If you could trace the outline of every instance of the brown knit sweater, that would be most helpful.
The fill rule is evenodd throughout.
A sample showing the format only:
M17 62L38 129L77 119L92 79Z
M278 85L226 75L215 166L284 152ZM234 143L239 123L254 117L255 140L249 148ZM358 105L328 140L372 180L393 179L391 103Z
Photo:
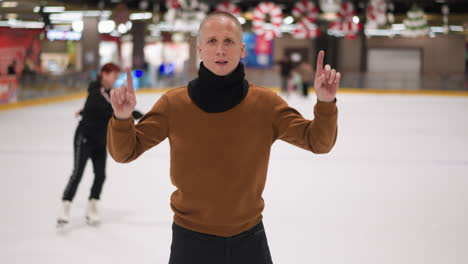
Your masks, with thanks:
M314 113L315 120L306 120L294 109L288 106L282 98L268 89L251 85L247 95L240 104L222 113L207 113L203 111L192 102L188 94L187 87L177 88L166 93L158 100L150 111L135 125L132 119L118 120L114 117L110 120L108 128L108 143L110 155L118 162L130 162L147 150L169 137L170 147L170 175L172 183L177 189L171 196L171 207L174 212L174 222L178 225L194 231L226 237L235 235L251 228L261 221L264 204L262 197L266 179L271 146L276 139L281 139L292 144L315 153L328 153L336 142L337 130L337 108L335 103L316 102Z

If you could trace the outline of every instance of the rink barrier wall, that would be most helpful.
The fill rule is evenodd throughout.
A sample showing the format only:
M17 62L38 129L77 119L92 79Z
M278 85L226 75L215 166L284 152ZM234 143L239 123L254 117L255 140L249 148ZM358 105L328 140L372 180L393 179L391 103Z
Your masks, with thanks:
M343 88L339 88L338 94L366 94L389 95L399 95L432 96L466 97L468 97L468 91L451 91L429 90L391 90L369 89ZM0 111L12 110L25 107L43 105L54 103L58 103L73 100L86 98L87 92L81 92L73 94L60 96L32 99L5 104L0 104ZM162 89L158 88L159 89L141 89L135 92L138 94L164 93L174 88L166 88ZM275 91L279 92L279 88L265 87ZM314 89L309 89L310 93L314 93Z

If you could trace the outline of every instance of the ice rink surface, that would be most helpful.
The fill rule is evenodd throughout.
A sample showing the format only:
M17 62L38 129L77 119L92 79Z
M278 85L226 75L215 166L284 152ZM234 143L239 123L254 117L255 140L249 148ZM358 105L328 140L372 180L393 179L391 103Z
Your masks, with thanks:
M316 155L280 141L273 145L266 188L263 196L265 200L264 222L274 263L278 264L468 264L468 97L451 97L354 94L338 94L339 120L338 141L330 154ZM83 106L84 99L64 102L0 112L0 263L5 264L83 264L87 263L114 264L156 264L167 263L170 253L172 214L169 204L170 195L174 189L169 180L169 145L167 140L144 154L137 160L129 164L116 164L109 155L107 165L107 177L100 203L102 224L96 228L85 224L84 213L93 175L90 160L72 207L72 218L69 226L59 232L54 226L63 190L72 170L73 136L78 121L73 114ZM287 101L307 118L313 118L314 96L308 99L292 96ZM138 94L137 109L146 113L161 94Z

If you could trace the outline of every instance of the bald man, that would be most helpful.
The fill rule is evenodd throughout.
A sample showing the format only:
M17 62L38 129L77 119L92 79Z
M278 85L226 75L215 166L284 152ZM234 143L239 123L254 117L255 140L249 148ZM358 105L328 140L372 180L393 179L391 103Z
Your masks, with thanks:
M201 24L197 49L201 60L198 76L186 86L174 89L162 95L149 112L135 126L131 116L136 103L129 70L127 70L128 81L127 86L114 89L110 97L115 114L109 123L108 138L109 152L116 161L124 163L133 160L168 137L170 144L170 172L171 182L176 188L171 197L171 207L174 213L173 234L169 264L218 264L222 263L241 264L268 264L272 261L262 220L264 205L262 195L266 180L271 145L279 139L315 153L328 153L334 145L337 135L337 111L335 95L339 86L340 74L328 65L323 67L323 50L319 53L314 84L318 100L314 108L314 120L305 120L298 111L290 107L277 93L247 82L244 77L244 68L240 60L245 54L245 45L242 40L242 27L236 18L228 13L216 12L208 15Z

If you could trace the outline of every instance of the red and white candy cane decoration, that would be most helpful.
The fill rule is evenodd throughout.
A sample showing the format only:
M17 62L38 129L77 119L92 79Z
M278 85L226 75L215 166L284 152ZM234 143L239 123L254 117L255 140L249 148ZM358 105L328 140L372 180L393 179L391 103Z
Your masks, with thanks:
M168 10L167 11L164 15L164 19L168 22L170 23L174 23L176 19L180 14L181 7L180 0L166 0L166 6Z
M353 20L354 15L355 17L355 12L353 4L350 2L344 2L340 11L338 14L338 21L337 21L330 23L329 28L331 30L335 30L341 33L350 38L354 38L356 34L360 29L361 31L361 23L354 23Z
M367 11L367 22L366 27L371 28L376 28L379 26L385 25L386 21L386 4L384 0L371 0L368 6Z
M239 7L236 5L227 1L221 3L216 6L216 11L220 11L229 13L237 17L240 16L241 11Z
M258 35L262 36L265 40L271 40L276 37L280 35L280 28L283 18L282 12L278 5L271 2L262 2L255 8L253 22L254 32ZM271 27L267 26L265 20L267 13L270 17Z
M318 16L319 11L317 7L313 2L305 0L301 0L294 5L292 12L293 16L299 18L298 24L292 33L295 38L314 38L318 36L320 32L319 28L316 25L316 20Z
M167 9L177 9L181 8L180 0L166 0L166 5Z

